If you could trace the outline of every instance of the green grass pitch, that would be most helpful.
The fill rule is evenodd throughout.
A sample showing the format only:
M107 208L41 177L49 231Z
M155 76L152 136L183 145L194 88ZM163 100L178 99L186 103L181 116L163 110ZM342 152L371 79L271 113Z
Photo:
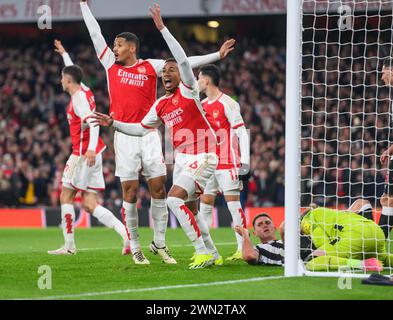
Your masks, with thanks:
M201 299L257 299L393 299L393 287L366 286L361 284L359 279L352 279L352 289L339 289L337 278L302 277L296 278L283 278L283 268L277 267L247 266L244 262L227 262L222 266L196 270L188 270L189 259L193 253L193 249L181 229L169 229L167 233L167 243L173 255L178 260L178 265L164 265L159 258L148 251L148 245L152 238L152 229L140 228L140 237L144 252L152 264L145 266L134 265L130 256L121 256L121 242L117 234L111 230L98 227L86 230L76 229L76 242L79 252L74 256L50 256L45 251L58 248L62 243L62 233L59 228L37 229L0 229L0 299L140 299L144 300L155 299L173 300L178 299L194 300ZM229 228L220 228L211 232L221 254L226 257L235 251L235 236ZM50 266L52 273L52 289L38 289L38 280L40 276L37 269L42 265Z

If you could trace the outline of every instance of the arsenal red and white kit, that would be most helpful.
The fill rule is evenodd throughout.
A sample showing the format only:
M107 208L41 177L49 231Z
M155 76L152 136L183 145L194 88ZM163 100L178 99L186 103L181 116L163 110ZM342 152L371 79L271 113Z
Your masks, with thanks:
M156 99L157 80L166 61L159 59L138 60L133 66L122 66L115 63L115 55L107 45L97 22L86 3L80 3L82 14L91 37L97 54L107 73L108 87L110 98L110 113L113 112L115 120L127 123L140 123ZM120 177L121 181L138 180L140 169L147 180L148 179L166 175L166 168L162 153L161 139L157 131L152 131L142 137L128 136L120 132L115 133L114 142L116 169L115 175ZM216 61L220 59L219 51L211 54L189 58L191 65L195 67Z
M94 166L88 167L84 156L89 147L90 137L90 129L89 124L84 120L94 113L96 107L93 94L90 89L82 84L79 91L72 95L71 100L67 108L67 117L69 125L72 144L72 153L67 162L63 173L62 182L65 187L85 191L103 190L105 186L102 167L102 158L101 153L106 147L100 136L95 144L96 161Z
M209 180L204 191L205 194L216 195L218 191L223 192L238 190L242 190L242 183L239 179L238 172L240 165L240 152L238 138L234 130L245 125L240 112L240 107L238 103L226 94L221 93L217 99L211 102L207 98L202 101L202 105L206 113L206 117L214 129L217 136L218 143L217 150L217 154L219 158L219 163L214 175Z
M188 201L192 201L197 199L198 195L202 193L208 180L216 168L218 163L218 158L216 154L217 140L214 131L207 120L203 109L199 99L199 93L197 88L189 88L182 83L180 85L172 95L165 96L157 100L141 123L144 128L154 128L158 126L162 123L170 130L170 136L176 152L174 172L174 184L184 187L184 189L189 190L190 186L185 186L181 175L185 175L192 178L195 183L195 193L189 195Z
M89 125L85 121L86 118L94 113L96 107L93 93L87 86L82 85L80 90L72 96L66 112L70 131L72 146L72 154L77 156L84 155L88 148L90 137L90 132ZM96 154L101 153L105 149L105 145L102 139L98 137L98 142L95 150Z
M127 123L140 123L156 99L156 93L158 74L163 66L163 60L138 60L135 65L127 67L119 65L115 63L115 58L112 52L107 46L100 57L101 62L106 69L108 82L108 88L110 100L110 108L109 112L113 114L114 119L120 121ZM140 170L147 180L166 175L166 167L162 153L161 138L158 131L153 131L142 137L132 137L116 131L114 138L114 145L116 168L115 175L120 177L122 181L133 180L138 180Z

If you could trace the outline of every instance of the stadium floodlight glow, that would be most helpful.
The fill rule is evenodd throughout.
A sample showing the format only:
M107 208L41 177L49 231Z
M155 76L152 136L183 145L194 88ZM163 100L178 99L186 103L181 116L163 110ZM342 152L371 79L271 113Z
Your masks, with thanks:
M217 21L215 20L211 20L207 22L207 26L211 28L218 28L220 25L221 24Z

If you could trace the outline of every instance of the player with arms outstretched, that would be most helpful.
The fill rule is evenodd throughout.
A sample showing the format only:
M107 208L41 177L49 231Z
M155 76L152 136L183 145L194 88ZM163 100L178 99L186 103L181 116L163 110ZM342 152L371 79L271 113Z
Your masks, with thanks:
M203 268L223 259L218 254L210 236L208 227L202 218L199 227L193 215L197 215L197 198L214 172L218 163L216 152L217 143L214 131L207 120L199 98L198 86L185 52L163 23L158 5L154 5L150 11L157 28L160 31L175 59L169 59L164 63L162 80L165 88L166 94L155 102L141 122L132 124L122 122L115 120L110 116L96 113L96 118L99 125L111 126L116 130L130 135L143 136L153 129L158 127L163 123L171 132L172 142L176 152L173 185L168 195L167 202L168 206L175 215L184 231L192 243L196 252L194 261L190 264L190 268Z
M233 220L233 224L247 228L246 218L240 203L240 191L242 187L242 183L239 179L239 170L247 171L249 167L249 138L240 111L240 107L238 103L230 97L222 92L219 87L220 77L220 70L214 65L205 65L200 68L198 79L198 83L200 91L206 94L207 98L202 101L202 105L206 113L206 116L216 133L218 141L217 155L219 156L219 161L217 169L208 182L201 198L200 207L200 211L210 227L212 223L212 214L215 198L218 191L223 192L229 210ZM231 256L226 260L242 260L242 248L243 238L237 233L235 233L237 242L237 251Z
M166 168L163 157L160 137L157 131L153 130L142 137L127 136L121 132L115 132L114 139L116 170L115 175L120 177L123 193L123 213L125 217L125 221L131 237L131 246L135 263L148 264L149 262L141 251L137 232L138 220L138 215L136 207L137 193L139 185L139 173L143 167L142 173L147 181L151 196L151 209L154 227L154 239L150 247L151 251L160 255L165 263L176 263L165 244L165 238L168 216L165 200L166 196L165 184L166 174ZM110 100L110 112L115 120L127 123L140 123L156 99L157 78L161 75L165 60L153 59L137 59L139 40L135 34L128 32L123 32L115 37L113 51L108 47L97 22L85 1L81 1L82 14L100 61L106 70ZM233 48L234 40L227 40L218 52L203 56L189 58L191 66L195 67L224 58Z
M97 191L105 189L105 185L102 168L102 153L106 147L99 135L99 128L94 126L89 118L95 110L95 103L93 94L91 90L81 82L82 76L82 71L80 67L73 64L70 57L63 47L60 41L55 40L55 44L56 50L63 58L65 66L62 72L61 82L64 91L71 95L71 100L67 108L67 116L70 130L72 145L72 154L67 161L62 178L62 189L60 197L61 206L62 226L65 243L60 249L47 252L51 254L59 255L63 254L68 255L76 253L76 249L74 237L74 231L75 213L73 203L75 197L78 190L82 191L82 205L84 209L95 217L104 225L115 230L123 238L123 255L130 254L130 244L125 226L110 211L98 204L97 197Z

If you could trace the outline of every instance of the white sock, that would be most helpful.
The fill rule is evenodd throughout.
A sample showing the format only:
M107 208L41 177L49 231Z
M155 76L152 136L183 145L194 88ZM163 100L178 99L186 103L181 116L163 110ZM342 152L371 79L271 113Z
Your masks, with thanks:
M129 241L126 229L124 225L112 214L112 212L105 208L99 205L94 209L93 216L97 218L102 224L109 228L113 228L122 238L124 243L129 243Z
M227 205L230 212L232 216L234 226L239 225L245 228L247 227L245 215L241 206L240 201L230 201L232 202L227 202ZM242 250L243 241L242 236L239 235L235 232L238 248L238 250Z
M151 209L153 221L154 229L154 242L157 247L161 248L165 247L165 236L167 228L168 220L168 212L166 203L166 199L155 199L151 198Z
M195 219L199 227L205 245L209 252L213 254L213 256L217 259L219 256L217 248L216 248L212 239L210 235L208 226L203 216L199 213L195 216Z
M140 249L140 246L139 239L137 231L138 225L138 212L136 207L136 203L130 203L123 201L123 206L125 217L127 229L129 233L132 253L134 253Z
M75 247L74 232L75 212L74 207L72 204L62 204L61 207L61 211L62 221L61 225L63 230L63 234L65 242L65 248L68 249L74 249Z
M197 254L208 254L208 251L203 241L200 230L195 220L193 213L186 207L185 203L182 199L174 197L168 197L167 202L168 206L174 214L178 220L183 230L192 243L194 247Z
M212 220L213 206L209 204L207 204L200 202L200 209L198 215L202 214L207 225L210 229L212 226Z

